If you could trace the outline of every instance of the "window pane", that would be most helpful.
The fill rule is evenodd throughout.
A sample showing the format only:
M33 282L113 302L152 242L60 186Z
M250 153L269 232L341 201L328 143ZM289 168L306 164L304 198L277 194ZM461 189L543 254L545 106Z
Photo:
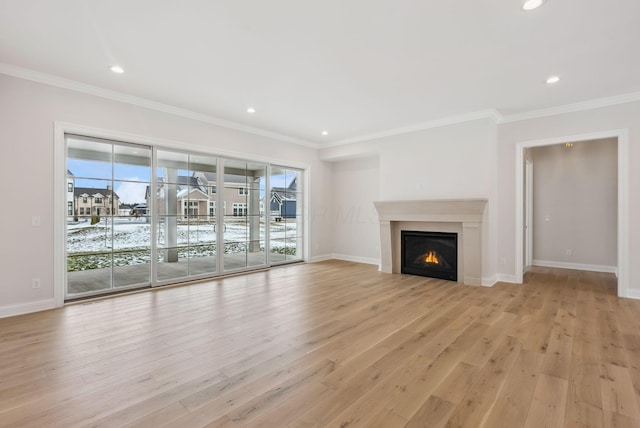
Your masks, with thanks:
M114 145L114 180L141 182L149 183L151 180L151 149L138 146Z
M153 169L152 156L155 152L149 147L84 137L67 136L67 160L69 168L66 181L67 241L70 280L68 294L72 295L149 284L155 262L158 281L164 283L217 273L218 251L223 250L224 271L265 265L267 250L272 254L274 263L299 260L302 256L302 190L300 186L301 171L279 166L271 166L271 187L266 188L268 164L238 159L225 159L218 164L219 157L161 149L155 151L157 169ZM74 282L84 272L83 280L92 281L89 272L100 278L91 285ZM223 231L218 231L216 221L222 215ZM156 235L152 237L152 226L155 222ZM266 240L268 226L272 241ZM158 182L152 187L152 173ZM224 242L216 242L219 232ZM151 252L153 246L156 250L155 260ZM218 188L219 173L223 175Z
M270 235L271 243L270 248L272 263L300 260L303 256L302 248L302 206L303 198L301 182L302 171L284 167L272 166L270 180L271 187L269 208L270 212Z
M234 241L225 241L224 246L224 267L225 271L233 270L242 268L247 266L247 241L241 241L238 242Z
M188 247L173 247L171 248L158 248L157 253L157 275L158 281L162 281L179 280L187 277L188 273Z
M191 245L189 248L189 275L192 276L215 273L216 271L216 244L215 240L210 242L197 245Z
M189 177L189 155L182 153L159 150L157 152L157 168L158 166L157 175L160 182L177 184L179 183L178 176Z
M275 239L271 238L270 243L270 253L271 251L270 257L271 263L285 262L286 243L285 239Z
M67 253L67 295L71 297L75 295L107 291L112 288L111 269L111 252L85 252Z
M285 260L289 261L290 260L298 260L302 258L302 238L288 238L285 243Z
M112 180L113 175L113 144L77 137L69 136L66 138L67 148L67 169L78 181L84 178ZM76 185L83 186L85 184L76 182Z
M125 287L137 285L148 285L150 281L151 253L150 248L144 249L140 248L135 250L123 252L113 252L113 275L114 287Z
M255 240L248 241L247 254L247 266L255 266L264 265L266 262L265 241Z

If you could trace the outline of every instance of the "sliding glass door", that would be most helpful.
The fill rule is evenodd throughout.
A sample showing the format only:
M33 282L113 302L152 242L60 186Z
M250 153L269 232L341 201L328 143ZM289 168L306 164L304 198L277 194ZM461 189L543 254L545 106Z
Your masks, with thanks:
M296 261L303 259L303 214L302 172L300 170L277 166L272 166L270 178L270 258L272 263Z
M190 278L215 274L217 270L217 231L216 186L217 158L208 156L161 150L157 150L157 173L155 197L157 261L157 281L161 283L174 282Z
M222 196L226 204L226 209L224 213L224 271L232 271L249 267L261 266L266 264L265 251L265 212L261 208L261 202L264 198L266 183L266 164L228 159L224 161L223 192Z
M66 179L66 241L67 280L65 298L72 299L127 289L174 283L303 259L303 216L302 171L263 163L79 136L66 135Z
M143 146L126 144L83 137L67 136L67 225L66 229L67 243L67 278L66 297L71 298L129 288L149 285L151 268L151 227L147 210L143 207L145 190L151 183L151 148Z

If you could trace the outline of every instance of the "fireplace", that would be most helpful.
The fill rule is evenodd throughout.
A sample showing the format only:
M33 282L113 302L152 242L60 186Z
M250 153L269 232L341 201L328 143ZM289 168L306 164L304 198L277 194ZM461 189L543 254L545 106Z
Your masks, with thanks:
M457 281L457 233L438 232L408 231L403 230L401 233L401 273L417 275L455 281Z
M458 250L457 255L457 277L459 281L469 285L480 285L484 282L483 275L483 252L490 247L485 235L481 231L488 225L483 216L487 203L487 199L457 199L452 200L390 201L378 201L374 202L379 217L380 229L380 271L387 273L401 273L401 231L424 231L457 233Z

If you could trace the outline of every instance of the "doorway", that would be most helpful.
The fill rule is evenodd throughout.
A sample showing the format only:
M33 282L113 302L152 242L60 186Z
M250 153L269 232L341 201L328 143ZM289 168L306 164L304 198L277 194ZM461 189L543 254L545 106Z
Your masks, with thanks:
M527 264L528 254L527 248L532 239L527 240L527 207L526 203L527 197L526 168L527 150L532 148L573 143L577 141L587 141L611 138L617 139L617 261L616 267L618 279L618 296L627 298L628 282L628 176L629 172L628 163L628 130L618 130L606 132L578 135L517 143L516 148L516 224L515 236L516 240L515 257L515 272L517 282L522 283L524 268Z

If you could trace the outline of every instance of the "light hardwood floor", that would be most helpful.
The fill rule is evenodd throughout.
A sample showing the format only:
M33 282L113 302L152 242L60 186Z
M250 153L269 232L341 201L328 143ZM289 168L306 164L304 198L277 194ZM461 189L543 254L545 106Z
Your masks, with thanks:
M616 298L614 275L539 268L527 274L525 286L500 283L489 289L412 276L382 274L374 266L334 261L311 264L300 264L209 282L105 299L55 310L0 320L0 427L60 427L88 426L265 427L431 427L450 426L523 427L566 426L640 427L640 301Z

